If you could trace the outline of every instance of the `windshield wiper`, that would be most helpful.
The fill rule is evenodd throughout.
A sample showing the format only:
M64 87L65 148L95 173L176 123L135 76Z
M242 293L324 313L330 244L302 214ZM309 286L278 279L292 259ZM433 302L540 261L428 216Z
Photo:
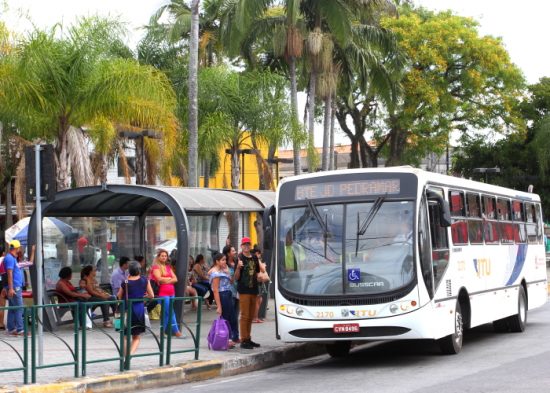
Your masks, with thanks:
M309 209L319 224L323 232L324 248L324 256L326 259L327 247L327 239L329 235L328 227L326 221L323 221L323 220L317 208L314 203L310 200L306 199L307 204Z
M359 237L364 235L377 213L381 207L384 201L386 196L379 196L375 201L373 205L365 219L359 227L359 213L358 216L358 227L356 235L356 244L355 257L358 253L359 241Z

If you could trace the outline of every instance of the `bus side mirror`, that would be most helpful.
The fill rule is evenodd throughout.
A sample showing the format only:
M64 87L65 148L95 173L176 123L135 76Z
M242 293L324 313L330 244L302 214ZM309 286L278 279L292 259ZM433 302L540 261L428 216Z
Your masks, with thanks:
M276 210L274 205L270 205L264 210L262 218L264 235L263 238L263 250L273 250L273 242L275 215Z
M426 194L427 194L428 200L436 201L439 207L440 213L440 225L443 227L447 227L451 226L452 222L449 203L443 198L440 194L430 190L428 190Z

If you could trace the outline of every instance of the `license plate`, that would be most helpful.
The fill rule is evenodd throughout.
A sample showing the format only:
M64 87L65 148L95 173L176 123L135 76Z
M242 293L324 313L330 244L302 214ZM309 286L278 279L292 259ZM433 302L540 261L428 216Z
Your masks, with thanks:
M336 333L356 333L360 332L360 329L359 324L355 323L352 323L348 324L334 324L333 327L333 332Z

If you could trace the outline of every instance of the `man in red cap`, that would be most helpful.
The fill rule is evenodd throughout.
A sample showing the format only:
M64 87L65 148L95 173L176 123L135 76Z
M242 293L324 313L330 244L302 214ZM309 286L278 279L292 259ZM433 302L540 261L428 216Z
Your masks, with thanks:
M249 237L243 237L241 241L241 248L242 252L238 255L238 263L235 271L234 278L237 282L237 290L239 294L239 298L241 315L240 318L241 348L246 349L252 349L256 347L260 347L260 344L256 343L251 340L251 332L252 320L255 312L256 300L258 293L258 286L257 275L260 271L260 265L256 256L251 253L251 241Z

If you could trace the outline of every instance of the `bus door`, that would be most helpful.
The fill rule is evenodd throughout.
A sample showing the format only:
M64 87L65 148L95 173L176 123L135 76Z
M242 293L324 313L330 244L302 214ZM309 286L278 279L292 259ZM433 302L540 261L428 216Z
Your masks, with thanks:
M427 188L422 201L419 219L419 248L422 276L430 298L433 298L438 288L449 262L449 247L447 227L451 225L450 211L448 203L444 199L444 191L439 188Z

